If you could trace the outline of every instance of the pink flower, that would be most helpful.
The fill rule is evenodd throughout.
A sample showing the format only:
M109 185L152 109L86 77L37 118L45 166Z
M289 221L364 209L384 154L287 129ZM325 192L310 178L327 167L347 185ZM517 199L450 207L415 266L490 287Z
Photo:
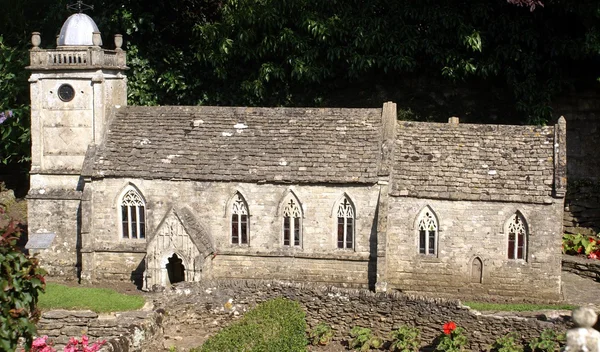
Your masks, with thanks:
M591 252L593 253L590 253L588 257L590 258L588 259L598 259L598 256L596 252Z
M33 342L32 345L32 347L36 347L37 348L46 346L46 341L48 337L49 336L44 335L44 336L36 338Z

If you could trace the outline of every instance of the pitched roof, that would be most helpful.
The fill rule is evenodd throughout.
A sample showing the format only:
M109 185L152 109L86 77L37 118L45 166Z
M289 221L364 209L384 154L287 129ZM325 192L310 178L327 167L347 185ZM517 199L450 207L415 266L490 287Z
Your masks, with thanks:
M439 199L468 200L485 200L548 203L552 193L554 165L554 127L490 125L455 124L412 122L399 121L396 128L396 140L393 158L392 195Z
M258 182L331 183L377 183L377 171L382 124L381 119L382 109L263 108L182 106L170 107L122 107L116 110L104 143L97 148L91 168L92 177L132 177L148 179L167 179Z

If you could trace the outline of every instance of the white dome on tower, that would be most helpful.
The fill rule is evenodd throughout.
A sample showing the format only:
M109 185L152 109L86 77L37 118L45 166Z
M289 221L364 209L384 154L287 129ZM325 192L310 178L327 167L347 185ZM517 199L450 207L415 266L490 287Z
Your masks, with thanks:
M83 13L77 13L72 15L66 20L61 29L58 41L58 46L93 46L93 32L100 32L96 24L91 17ZM102 45L101 39L99 44Z

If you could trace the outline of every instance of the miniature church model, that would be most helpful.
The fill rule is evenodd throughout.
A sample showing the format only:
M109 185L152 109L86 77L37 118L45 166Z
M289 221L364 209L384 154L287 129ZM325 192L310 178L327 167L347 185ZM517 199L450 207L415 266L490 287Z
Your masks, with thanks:
M41 49L40 33L33 33L30 59L32 162L28 202L30 243L48 238L46 245L34 247L49 274L86 281L133 280L148 289L180 282L215 279L280 280L436 294L528 296L535 291L540 298L560 299L562 213L565 190L565 122L562 118L552 127L460 124L456 117L446 123L398 122L395 103L388 102L375 109L176 106L127 106L126 56L120 35L114 36L114 49L104 49L99 29L90 17L79 12L66 19L54 49Z

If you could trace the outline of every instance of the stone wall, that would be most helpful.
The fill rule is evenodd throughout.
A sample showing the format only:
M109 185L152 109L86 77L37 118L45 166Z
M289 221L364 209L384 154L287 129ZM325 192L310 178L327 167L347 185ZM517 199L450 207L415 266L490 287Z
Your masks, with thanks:
M591 235L600 233L600 181L588 180L576 180L569 180L569 186L565 200L564 225L564 233L577 234Z
M41 318L37 325L37 332L38 336L46 335L55 343L55 347L61 349L71 337L79 338L84 334L88 336L90 341L105 340L108 341L101 351L107 352L118 351L144 351L144 346L161 337L162 314L149 311L137 311L108 314L98 314L89 310L79 311L56 310L43 313Z
M598 152L598 137L600 130L600 100L596 91L580 92L575 96L568 96L563 98L555 104L554 109L555 116L564 115L567 121L567 174L569 181L565 203L565 218L564 224L566 233L574 233L591 234L600 232L600 160Z
M538 336L545 328L563 332L571 325L565 317L544 321L533 318L479 314L463 306L457 301L409 296L397 292L381 293L374 293L364 290L342 289L312 284L294 284L270 281L244 281L226 280L197 283L178 283L174 290L167 290L155 299L155 304L165 308L168 314L165 325L179 324L197 328L199 336L208 332L213 334L234 320L256 304L277 297L285 297L299 302L306 311L309 329L324 321L331 325L336 331L335 340L347 339L351 328L355 326L369 327L377 335L387 338L391 330L403 325L417 326L421 331L422 340L424 344L432 343L442 332L442 325L449 321L455 321L457 325L465 328L469 339L470 351L484 351L500 336L512 331L516 332L526 341Z
M600 281L600 261L598 260L576 257L575 256L563 255L562 260L562 270L565 271L574 273L582 277Z
M213 258L208 257L205 261L212 264L201 268L203 277L238 277L243 274L246 278L299 277L320 277L319 281L331 279L333 283L349 280L348 284L368 285L368 263L371 239L376 236L375 217L379 194L379 185L363 185L327 186L256 184L245 183L187 182L151 180L107 179L87 184L82 209L84 222L82 226L83 280L100 280L114 278L128 278L141 263L134 262L140 260L150 238L142 239L123 239L118 231L120 227L118 213L119 196L125 187L134 185L146 201L146 226L149 237L170 214L171 209L184 207L191 210L198 222L212 240L217 255ZM295 196L302 209L302 240L300 246L282 246L282 204L288 196ZM350 199L355 209L355 231L354 248L349 250L337 249L337 206L345 195ZM247 201L249 215L249 238L247 245L231 245L231 200L238 191ZM344 274L340 269L348 270Z
M59 195L54 192L28 196L28 223L30 240L35 237L37 233L55 233L55 237L49 248L40 250L31 250L30 254L39 253L40 263L50 276L58 276L67 280L74 280L78 277L79 264L78 249L80 245L78 236L79 224L79 201L77 192L61 191Z
M387 241L387 281L390 286L405 291L433 292L437 296L450 293L463 296L472 295L490 295L528 297L531 291L535 289L537 299L560 300L560 266L561 224L555 220L562 217L562 202L546 205L493 202L481 202L431 200L397 197L391 197ZM507 259L508 234L505 228L507 220L518 211L524 216L529 233L525 260ZM437 255L419 255L418 216L425 207L430 207L438 221ZM483 264L482 281L472 279L472 266L477 257Z

